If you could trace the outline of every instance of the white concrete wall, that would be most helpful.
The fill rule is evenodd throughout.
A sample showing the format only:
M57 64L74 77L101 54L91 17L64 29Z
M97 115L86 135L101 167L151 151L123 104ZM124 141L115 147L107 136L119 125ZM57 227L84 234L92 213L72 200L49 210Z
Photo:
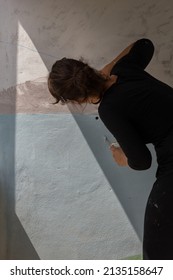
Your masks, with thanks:
M141 254L141 244L143 225L143 218L146 200L153 183L156 166L155 161L155 155L150 145L154 158L151 170L143 172L136 172L127 168L119 168L113 161L103 138L105 133L112 137L99 120L94 120L98 110L95 106L86 108L82 114L80 109L51 105L52 99L48 93L46 83L44 78L55 60L64 56L78 58L85 57L92 66L98 69L113 58L127 45L142 37L147 37L154 41L156 49L155 55L148 69L149 72L171 85L172 81L172 58L173 48L172 25L173 21L172 14L173 2L168 0L164 1L125 0L121 1L109 0L96 1L74 0L25 1L19 0L0 0L0 59L2 67L0 83L0 188L0 259L118 259Z

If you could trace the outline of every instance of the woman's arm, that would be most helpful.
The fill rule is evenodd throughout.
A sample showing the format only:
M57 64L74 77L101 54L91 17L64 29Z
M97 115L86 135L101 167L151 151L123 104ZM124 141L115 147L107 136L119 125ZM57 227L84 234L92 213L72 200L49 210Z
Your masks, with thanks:
M122 166L126 166L126 164L133 169L138 170L145 170L150 168L152 162L152 158L151 153L140 134L139 133L131 122L128 117L124 115L121 109L121 106L111 106L107 107L107 104L101 103L101 105L98 109L99 114L101 119L107 128L115 138L121 148L112 147L111 151L114 158L117 163Z
M121 148L122 147L116 147L113 145L111 145L110 148L113 157L115 162L120 166L128 166L128 161L126 156Z
M127 55L132 48L134 44L133 42L132 44L131 44L127 47L116 57L108 64L103 67L100 71L101 74L103 74L107 76L107 75L109 76L111 71L113 67L117 62L120 59L124 56Z
M140 39L130 45L125 49L112 61L108 64L102 69L99 71L104 75L109 76L111 72L111 71L115 65L120 59L124 57L125 58L124 62L128 63L128 65L135 65L142 69L145 69L152 57L154 52L154 46L151 40L143 38L144 39Z

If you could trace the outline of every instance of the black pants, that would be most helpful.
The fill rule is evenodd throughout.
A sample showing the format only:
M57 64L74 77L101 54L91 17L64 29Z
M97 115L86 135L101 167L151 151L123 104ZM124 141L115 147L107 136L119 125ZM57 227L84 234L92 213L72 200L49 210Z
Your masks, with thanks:
M143 250L143 260L173 260L173 173L169 174L158 178L154 184L148 200L145 214L144 227Z

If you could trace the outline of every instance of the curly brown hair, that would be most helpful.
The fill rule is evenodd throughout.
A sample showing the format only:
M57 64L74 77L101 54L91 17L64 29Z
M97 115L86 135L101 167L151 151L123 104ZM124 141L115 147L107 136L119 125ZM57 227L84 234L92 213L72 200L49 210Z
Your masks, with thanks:
M86 102L89 97L98 97L99 99L98 104L102 97L104 91L104 87L106 78L102 76L100 72L91 67L81 59L82 60L78 60L67 58L63 58L63 59L56 61L52 67L51 71L48 77L48 86L49 90L52 95L56 100L55 104L61 101L63 104L69 101L75 101L79 103Z

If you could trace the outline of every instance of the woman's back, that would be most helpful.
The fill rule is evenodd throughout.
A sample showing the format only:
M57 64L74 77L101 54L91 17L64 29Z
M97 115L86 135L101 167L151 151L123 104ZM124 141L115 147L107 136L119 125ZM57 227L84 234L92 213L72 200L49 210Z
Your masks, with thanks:
M153 143L157 151L157 147L160 147L173 127L173 89L169 86L159 81L150 75L144 70L151 59L154 51L153 43L147 39L141 39L136 42L130 52L118 61L110 73L118 76L117 82L110 87L105 93L98 109L100 117L104 123L117 140L127 157L130 166L134 169L145 169L150 167L151 161L151 156L150 152L146 146L147 143Z

